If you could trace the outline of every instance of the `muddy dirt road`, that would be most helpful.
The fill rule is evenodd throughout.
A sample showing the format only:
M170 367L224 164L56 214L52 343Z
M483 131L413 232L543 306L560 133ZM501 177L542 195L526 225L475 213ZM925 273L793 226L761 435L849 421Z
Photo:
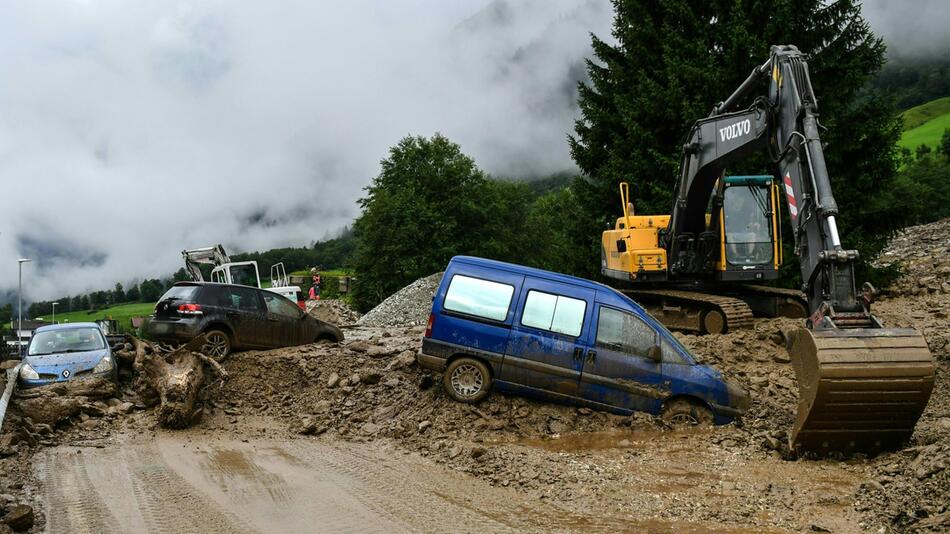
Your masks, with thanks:
M616 517L592 517L576 514L505 488L493 487L392 448L349 443L339 444L310 440L191 440L178 435L102 448L67 446L47 449L35 465L46 492L48 532L92 532L357 532L430 531L472 532L609 530L614 531L681 532L710 531L686 524L647 521L633 522Z

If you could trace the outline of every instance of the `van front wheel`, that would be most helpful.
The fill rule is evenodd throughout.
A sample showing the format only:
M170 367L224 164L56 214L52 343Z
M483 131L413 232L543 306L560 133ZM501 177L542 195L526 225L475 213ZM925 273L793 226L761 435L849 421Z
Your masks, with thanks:
M457 401L468 403L476 403L488 396L491 385L491 376L488 368L483 362L470 358L461 358L454 361L448 366L443 375L443 385L448 394Z
M708 426L712 424L714 419L712 411L708 408L697 403L684 398L675 398L668 402L664 405L661 414L661 418L667 423L675 428L679 428L695 426Z

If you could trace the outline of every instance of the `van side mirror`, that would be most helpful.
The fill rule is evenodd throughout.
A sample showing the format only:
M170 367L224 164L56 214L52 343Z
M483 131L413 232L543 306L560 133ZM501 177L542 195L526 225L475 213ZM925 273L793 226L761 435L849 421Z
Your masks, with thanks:
M656 344L649 349L648 356L652 361L660 362L662 358L662 353L660 345Z

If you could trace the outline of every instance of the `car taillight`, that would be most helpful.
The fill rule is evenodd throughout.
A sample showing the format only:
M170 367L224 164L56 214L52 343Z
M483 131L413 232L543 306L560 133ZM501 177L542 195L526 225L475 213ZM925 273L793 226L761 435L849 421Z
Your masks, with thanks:
M435 313L430 313L427 323L426 329L423 337L429 338L431 337L434 324L435 320Z
M200 305L191 303L186 304L180 304L178 307L178 313L182 315L200 315L203 313Z
M301 310L306 311L306 301L304 300L298 300L297 303L298 306Z

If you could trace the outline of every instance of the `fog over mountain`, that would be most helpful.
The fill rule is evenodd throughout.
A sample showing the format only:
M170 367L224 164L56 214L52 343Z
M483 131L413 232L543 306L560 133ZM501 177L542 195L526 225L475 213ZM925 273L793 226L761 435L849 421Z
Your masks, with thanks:
M303 244L320 239L350 223L358 212L355 203L391 147L404 135L431 135L438 131L457 142L489 172L505 175L538 175L573 168L565 139L575 115L574 86L584 74L583 58L589 54L589 32L608 35L613 10L607 0L533 0L445 2L435 0L319 2L125 2L101 1L7 3L0 21L0 66L7 82L0 86L0 180L9 196L0 224L0 288L16 287L16 257L35 258L25 269L27 299L44 299L109 287L115 282L167 275L181 265L180 250L222 242L233 252Z
M48 299L169 274L181 266L180 250L222 242L232 252L305 244L332 235L358 215L356 202L391 147L404 135L446 134L491 174L524 177L574 169L565 140L576 117L576 83L585 77L583 58L590 55L590 32L609 41L613 7L608 0L427 0L320 2L225 2L85 0L70 1L5 2L0 25L0 174L6 202L0 221L0 295L16 286L18 256L37 260L25 268L26 299ZM903 54L945 51L948 2L924 0L909 3L866 0L867 18Z

